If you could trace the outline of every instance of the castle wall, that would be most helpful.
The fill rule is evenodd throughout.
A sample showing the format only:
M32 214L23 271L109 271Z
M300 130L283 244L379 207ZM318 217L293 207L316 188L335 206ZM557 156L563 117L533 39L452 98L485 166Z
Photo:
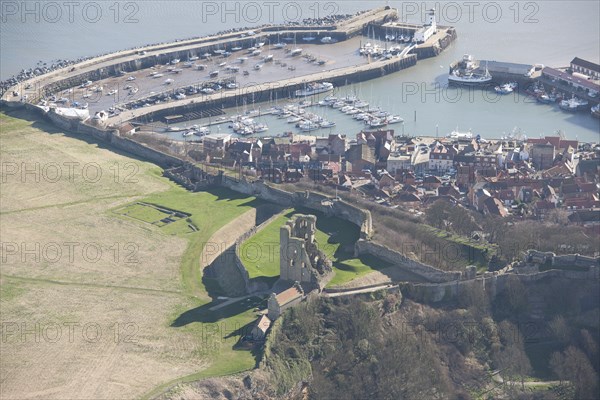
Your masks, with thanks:
M464 275L460 272L449 272L440 270L433 267L411 259L400 253L380 244L371 241L359 240L355 246L355 255L358 256L365 254L369 254L377 257L407 271L422 277L428 281L436 283L454 281L462 279Z

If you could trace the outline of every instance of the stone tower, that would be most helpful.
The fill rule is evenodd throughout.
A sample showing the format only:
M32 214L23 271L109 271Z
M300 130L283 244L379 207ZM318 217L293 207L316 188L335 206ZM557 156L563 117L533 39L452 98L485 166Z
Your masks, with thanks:
M325 256L318 248L315 240L316 222L316 217L312 215L306 215L296 214L280 228L280 279L284 281L294 282L298 282L309 291L320 286L321 277L331 271L331 266L329 261Z

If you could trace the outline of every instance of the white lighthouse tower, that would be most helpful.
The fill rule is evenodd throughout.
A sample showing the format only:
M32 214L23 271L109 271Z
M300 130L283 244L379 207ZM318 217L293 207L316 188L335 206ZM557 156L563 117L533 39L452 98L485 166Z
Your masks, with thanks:
M418 43L422 43L426 41L435 33L437 29L437 25L435 17L435 9L432 8L426 11L426 22L423 27L416 31L413 40Z

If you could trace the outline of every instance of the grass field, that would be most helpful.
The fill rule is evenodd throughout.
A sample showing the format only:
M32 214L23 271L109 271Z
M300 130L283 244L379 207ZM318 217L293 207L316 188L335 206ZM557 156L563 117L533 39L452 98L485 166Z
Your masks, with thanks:
M317 231L315 235L319 248L325 252L332 261L335 275L327 286L340 285L379 269L389 266L389 264L372 256L366 256L354 259L353 252L353 246L359 237L359 228L350 222L334 217L327 217L317 212ZM249 274L250 278L273 278L279 276L279 232L282 225L296 213L315 213L302 209L287 209L283 214L246 241L240 247L240 257Z
M2 312L3 340L0 344L0 397L55 399L75 398L104 399L143 397L155 388L155 393L172 382L233 373L251 368L256 364L252 352L233 348L244 328L255 319L254 308L261 299L213 312L209 311L211 300L203 283L199 260L203 246L220 227L253 209L258 203L255 199L224 190L191 194L162 177L160 168L125 154L119 154L92 141L87 142L80 136L72 137L43 122L34 122L26 112L10 111L10 116L0 113L0 155L2 159L2 189L0 193L0 233L2 237L2 268L0 272L0 300ZM153 208L131 206L140 202L154 204L192 215L161 226L153 224L165 214ZM198 230L188 229L191 222ZM128 216L116 212L125 209Z

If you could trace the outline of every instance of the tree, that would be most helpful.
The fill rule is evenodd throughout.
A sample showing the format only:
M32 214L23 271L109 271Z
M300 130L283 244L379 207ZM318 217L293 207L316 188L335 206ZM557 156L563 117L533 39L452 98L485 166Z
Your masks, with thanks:
M563 352L556 352L552 354L549 364L552 370L561 381L568 380L575 390L575 398L580 399L592 399L597 398L600 394L598 391L598 376L586 355L580 350L574 346L570 346Z
M447 202L439 200L432 204L426 212L426 221L431 225L437 228L442 229L446 229L448 225L448 219L450 215L450 208Z
M549 362L549 366L555 375L559 378L561 384L566 378L565 364L565 360L564 355L560 352L554 352L551 356Z
M565 319L562 315L557 315L550 323L550 328L552 332L556 339L562 342L567 342L570 337L570 329Z

